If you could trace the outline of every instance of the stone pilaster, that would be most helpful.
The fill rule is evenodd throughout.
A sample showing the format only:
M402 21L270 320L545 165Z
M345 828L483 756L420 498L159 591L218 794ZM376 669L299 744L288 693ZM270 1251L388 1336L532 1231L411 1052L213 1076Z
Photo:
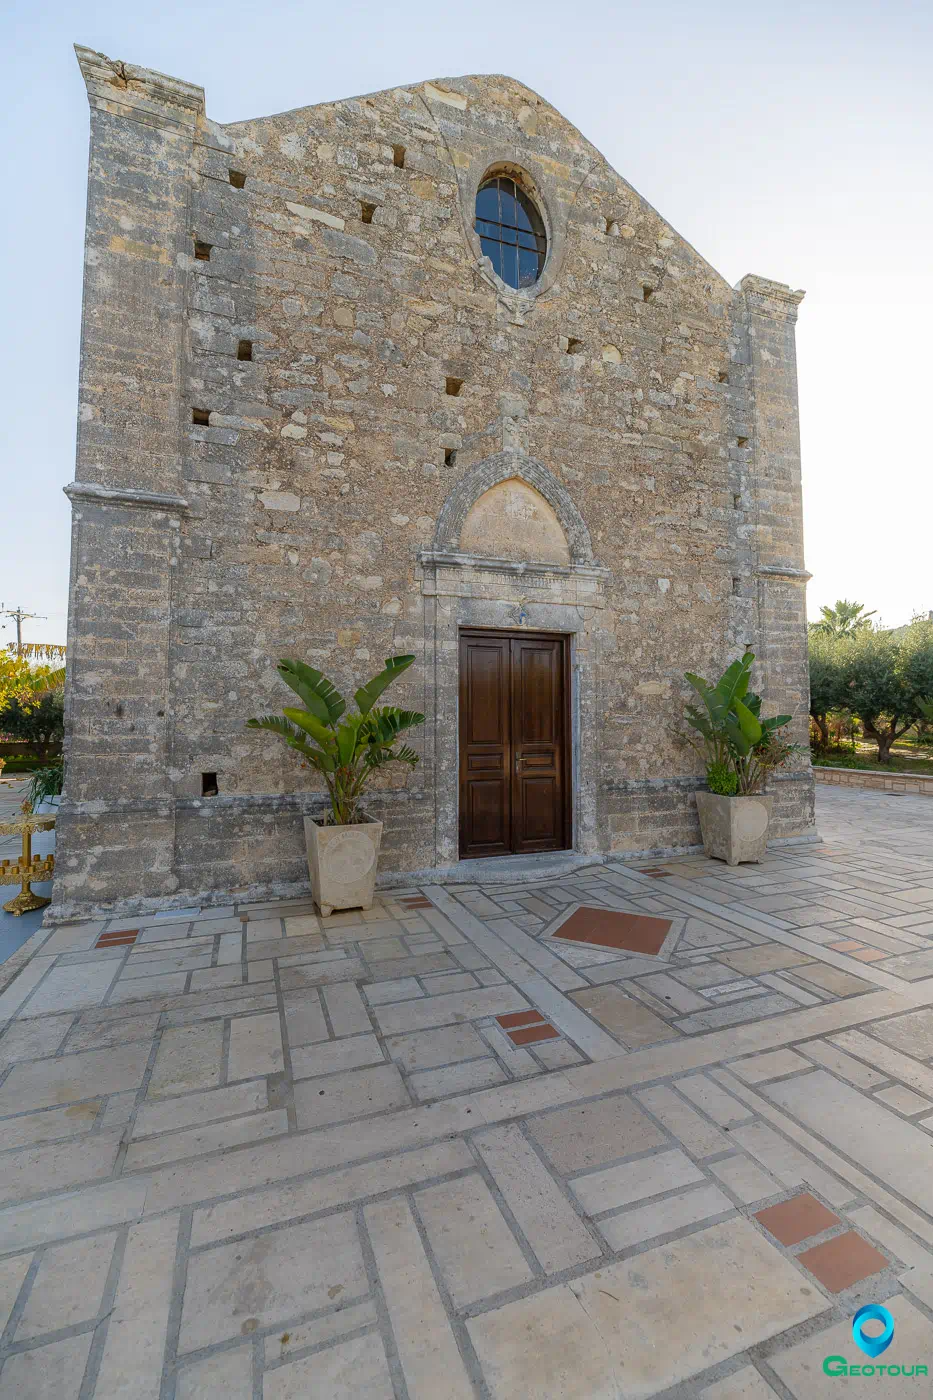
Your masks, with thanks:
M205 109L201 88L77 48L78 61L87 85L91 115L76 479L66 490L73 508L68 697L66 724L67 785L59 825L59 855L54 906L61 911L76 902L116 897L128 885L153 898L174 890L174 804L171 799L171 707L169 701L169 636L181 517L187 509L182 474L187 404L182 401L186 283L193 249L189 210L193 144Z
M812 780L807 756L809 695L806 618L806 584L809 576L804 563L799 418L795 339L797 309L805 293L751 274L738 284L745 301L749 371L749 440L753 527L748 536L756 580L758 681L767 713L782 712L794 715L793 737L806 751L781 777L778 792L784 807L781 835L812 825Z

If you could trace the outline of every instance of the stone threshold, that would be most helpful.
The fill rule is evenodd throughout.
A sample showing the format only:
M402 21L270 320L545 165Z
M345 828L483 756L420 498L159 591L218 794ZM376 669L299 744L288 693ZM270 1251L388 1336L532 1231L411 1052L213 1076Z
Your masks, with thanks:
M393 888L412 885L505 884L518 884L534 882L544 879L559 879L587 867L605 864L609 857L601 853L587 854L571 850L536 854L463 860L447 866L431 867L416 871L384 872L377 877L378 888Z

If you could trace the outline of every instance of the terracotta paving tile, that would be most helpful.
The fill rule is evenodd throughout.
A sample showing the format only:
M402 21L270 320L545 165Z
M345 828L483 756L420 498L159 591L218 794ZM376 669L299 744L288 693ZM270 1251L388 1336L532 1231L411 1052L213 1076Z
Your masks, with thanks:
M512 1027L523 1026L535 1022L545 1022L542 1014L535 1010L527 1010L496 1016L497 1023L505 1029Z
M889 1260L866 1240L852 1230L844 1234L803 1252L795 1256L829 1292L838 1293L858 1282L888 1267Z
M841 1223L840 1218L823 1205L809 1193L802 1193L789 1200L756 1213L755 1217L775 1239L785 1246L794 1245Z
M546 1023L542 1025L536 1025L508 1032L509 1038L518 1046L558 1037L560 1033L553 1027Z
M671 921L646 915L638 915L582 905L555 932L554 937L571 941L587 943L616 950L651 955L658 955L671 926Z
M854 950L851 955L856 959L862 962L874 962L889 957L889 953L879 949L867 948L863 948L860 950Z
M850 952L855 950L864 948L864 944L855 940L849 939L829 944L830 948L837 951Z
M108 934L102 934L95 944L95 948L105 948L117 946L125 946L134 944L138 936L139 930L124 930Z

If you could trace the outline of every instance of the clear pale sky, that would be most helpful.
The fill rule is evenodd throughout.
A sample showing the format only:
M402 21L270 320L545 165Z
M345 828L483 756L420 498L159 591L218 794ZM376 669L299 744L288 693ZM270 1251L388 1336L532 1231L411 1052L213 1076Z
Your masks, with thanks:
M70 518L61 487L72 478L89 110L72 42L203 85L210 117L224 123L436 77L503 71L525 82L566 115L636 189L733 284L749 271L806 289L798 337L810 615L841 595L864 602L892 627L933 606L930 396L933 311L933 4L906 0L782 0L655 0L585 0L476 5L417 0L284 3L280 0L139 4L102 0L80 4L16 0L0 20L2 199L0 270L0 605L49 615L25 626L27 640L65 640ZM15 635L8 619L0 644Z

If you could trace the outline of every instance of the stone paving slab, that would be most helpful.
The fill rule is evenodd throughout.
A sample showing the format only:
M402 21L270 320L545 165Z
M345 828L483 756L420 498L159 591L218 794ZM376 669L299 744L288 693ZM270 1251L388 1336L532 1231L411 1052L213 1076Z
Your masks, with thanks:
M933 972L933 812L855 790L828 788L818 798L826 844L771 850L761 866L731 869L694 857L658 865L664 879L616 861L531 885L421 889L414 909L389 892L372 909L321 918L306 901L200 910L45 930L21 971L0 994L0 1366L0 1398L230 1397L383 1396L406 1400L663 1396L665 1400L809 1400L840 1391L821 1371L826 1354L855 1355L850 1318L861 1302L883 1302L895 1313L897 1356L933 1360ZM678 931L661 960L552 938L562 916L581 907L663 919ZM548 1036L519 1047L509 1039L510 1012L528 1026ZM138 927L135 943L96 949L100 933ZM906 1394L898 1377L874 1377L872 1394Z

